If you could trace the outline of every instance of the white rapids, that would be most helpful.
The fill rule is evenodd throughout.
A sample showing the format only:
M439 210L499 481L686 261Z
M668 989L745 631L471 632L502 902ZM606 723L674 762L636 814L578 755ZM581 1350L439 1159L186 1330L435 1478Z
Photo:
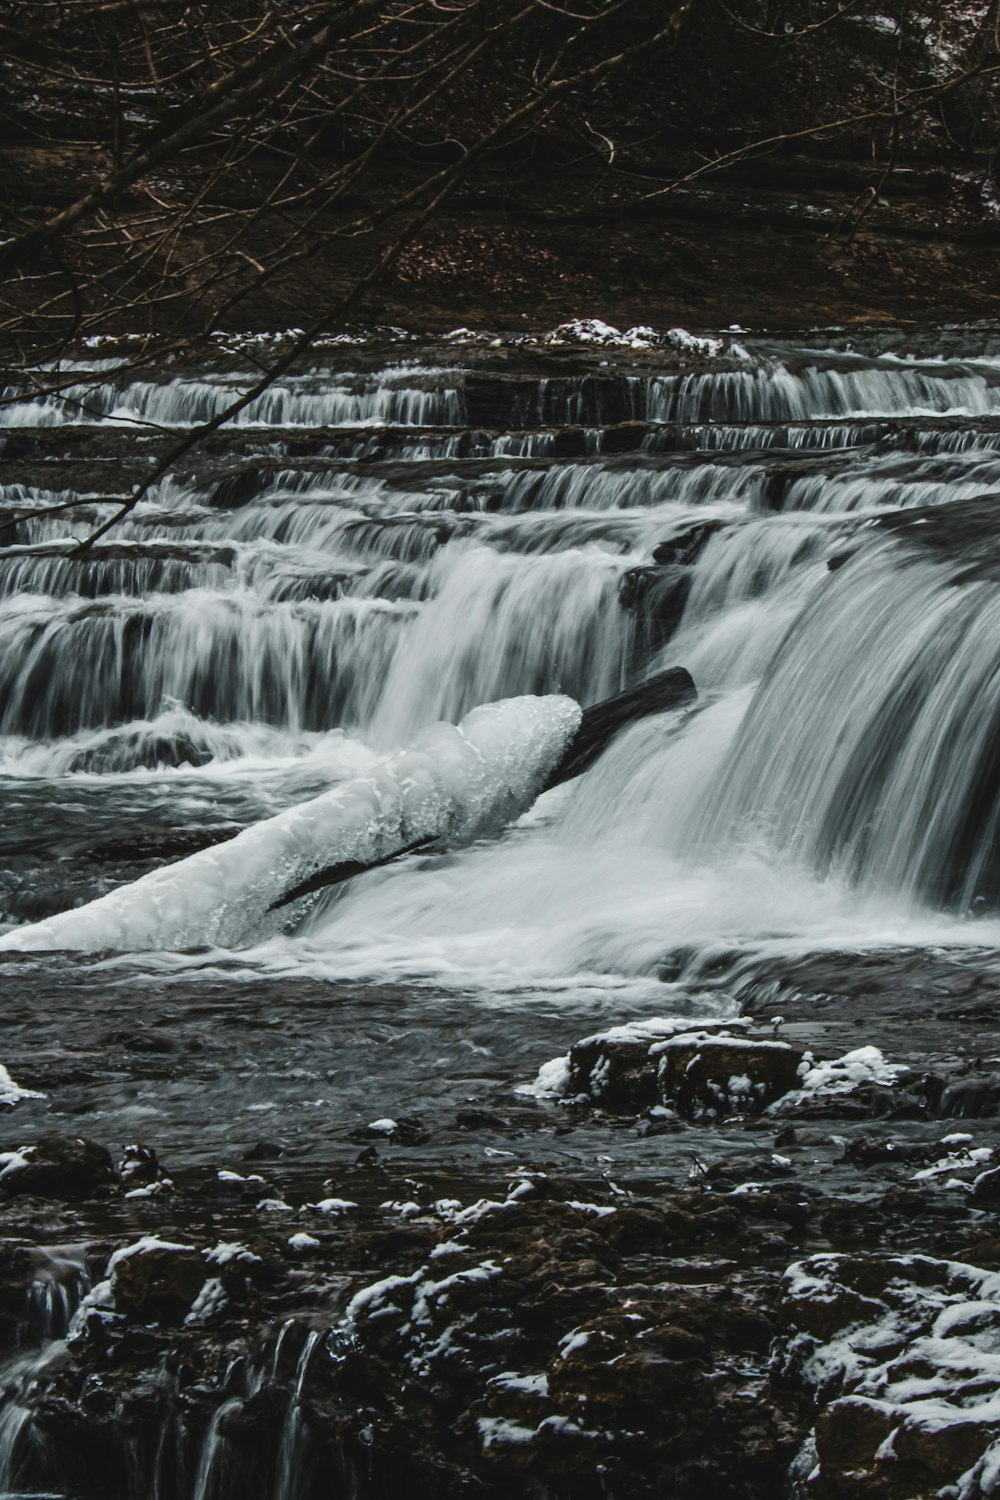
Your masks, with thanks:
M0 442L27 435L61 453L59 428L107 428L108 462L16 469L0 493L0 817L0 949L143 952L145 969L183 970L179 949L237 949L226 961L325 980L414 979L477 989L656 990L687 953L690 976L721 953L1000 942L1000 773L992 753L1000 723L1000 563L993 562L991 498L1000 488L1000 370L989 335L942 330L902 357L893 350L716 342L687 364L646 338L625 360L517 365L509 353L415 363L397 348L306 361L242 416L221 455L170 477L85 556L77 538L107 517L136 423L180 432L221 408L248 374L235 359L140 378L81 366L63 391L7 393ZM332 863L370 863L427 838L467 846L526 812L578 710L674 665L688 669L699 695L693 712L654 718L622 735L580 783L549 796L525 826L452 858L405 860L274 915L271 904ZM235 833L185 860L176 854Z

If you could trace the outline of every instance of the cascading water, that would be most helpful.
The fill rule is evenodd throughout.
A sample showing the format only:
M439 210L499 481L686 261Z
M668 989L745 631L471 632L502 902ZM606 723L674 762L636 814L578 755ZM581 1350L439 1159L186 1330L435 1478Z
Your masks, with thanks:
M753 940L760 905L731 891L733 864L752 858L772 885L810 878L814 908L865 933L887 901L976 911L995 905L992 675L984 640L993 607L993 579L954 583L937 555L914 556L893 536L869 537L872 521L889 512L966 504L1000 475L1000 377L992 359L906 361L747 343L713 367L509 380L497 397L482 369L470 384L458 361L373 359L346 373L314 362L249 407L241 421L268 441L239 437L221 483L210 468L163 485L105 541L81 558L72 540L106 505L38 517L38 492L17 481L2 496L15 541L0 556L0 753L20 815L78 789L104 808L118 795L156 827L175 827L172 793L240 789L237 823L272 814L388 753L437 719L455 721L478 704L527 693L561 693L593 703L658 665L681 662L694 673L702 704L689 723L659 724L627 741L638 765L608 758L599 808L581 787L531 832L459 860L452 904L449 873L408 864L364 882L312 916L304 935L284 940L282 964L296 949L334 972L441 971L471 944L477 978L510 970L509 932L520 932L518 974L651 973L694 907L698 930ZM212 415L240 384L232 356L225 369L77 384L2 407L7 430L135 422L144 441ZM200 938L143 886L131 904L156 919L101 930L108 946L180 946ZM197 932L244 947L268 936L263 911L235 926L206 915ZM536 423L577 426L585 452L574 455ZM323 428L307 459L296 463L287 432ZM502 398L520 436L481 424ZM576 919L557 920L561 895L572 887ZM622 453L612 424L638 424ZM860 557L830 575L825 564L854 550ZM648 895L637 902L633 880L644 862ZM28 930L8 933L6 946L32 946Z
M37 1267L27 1293L25 1315L17 1344L12 1354L0 1361L0 1494L15 1493L31 1482L39 1466L39 1444L33 1428L33 1402L67 1356L65 1339L73 1316L90 1284L83 1247L63 1246L36 1251Z

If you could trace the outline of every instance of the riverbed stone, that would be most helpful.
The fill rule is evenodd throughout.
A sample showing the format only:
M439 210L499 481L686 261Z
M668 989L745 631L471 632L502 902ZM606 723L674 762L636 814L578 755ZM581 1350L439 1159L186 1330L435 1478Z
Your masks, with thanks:
M652 1054L658 1058L658 1081L661 1100L674 1106L680 1114L689 1117L739 1111L755 1115L796 1087L803 1058L802 1050L782 1041L697 1033L692 1036L679 1036L653 1046Z
M0 1194L7 1197L30 1195L43 1198L58 1199L82 1198L113 1184L117 1176L110 1154L104 1147L85 1137L49 1135L31 1144L19 1146L12 1152L0 1153Z
M109 1277L115 1306L121 1311L144 1319L173 1321L183 1317L190 1309L209 1276L209 1268L201 1251L193 1246L160 1241L153 1237L148 1237L119 1252L112 1260Z

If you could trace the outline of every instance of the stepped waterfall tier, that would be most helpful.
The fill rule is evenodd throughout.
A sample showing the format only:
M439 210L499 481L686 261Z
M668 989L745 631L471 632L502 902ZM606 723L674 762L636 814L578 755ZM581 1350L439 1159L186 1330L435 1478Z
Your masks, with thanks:
M297 1500L536 1493L547 1500L693 1496L977 1500L1000 1489L995 1340L1000 1323L1000 528L1000 333L984 325L887 332L604 337L581 325L554 338L460 334L428 342L390 330L320 342L90 543L177 443L255 380L253 340L220 340L212 356L154 359L124 339L6 390L0 416L0 1495L84 1500ZM573 759L582 714L604 748Z

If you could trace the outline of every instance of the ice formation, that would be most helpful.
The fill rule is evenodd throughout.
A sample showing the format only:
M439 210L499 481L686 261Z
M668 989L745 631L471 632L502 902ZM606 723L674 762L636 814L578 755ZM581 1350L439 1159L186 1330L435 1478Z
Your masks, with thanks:
M458 725L436 724L423 731L410 746L336 788L249 828L230 840L155 871L82 907L0 936L0 950L140 950L245 945L276 930L285 914L269 912L270 904L321 870L344 861L372 862L425 838L463 843L510 821L531 804L580 722L580 708L568 697L520 697L474 709Z

